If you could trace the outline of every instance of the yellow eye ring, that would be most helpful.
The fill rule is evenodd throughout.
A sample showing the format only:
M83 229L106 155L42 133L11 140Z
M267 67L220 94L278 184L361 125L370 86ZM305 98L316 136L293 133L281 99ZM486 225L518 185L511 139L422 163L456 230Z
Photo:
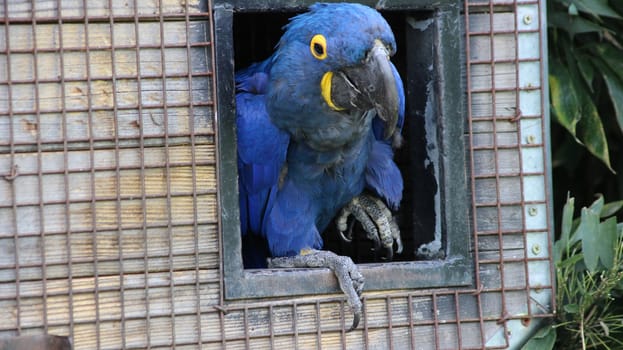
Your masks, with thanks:
M312 37L312 38L310 42L310 50L312 54L316 59L323 60L327 57L326 42L326 38L321 34L317 34Z

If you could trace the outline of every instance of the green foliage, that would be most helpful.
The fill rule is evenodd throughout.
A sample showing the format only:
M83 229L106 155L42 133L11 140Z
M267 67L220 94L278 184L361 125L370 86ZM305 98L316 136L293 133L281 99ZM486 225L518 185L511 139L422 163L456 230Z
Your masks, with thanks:
M521 350L534 350L553 349L557 336L555 328L551 326L546 326L541 329L523 346Z
M582 208L580 217L573 219L574 199L569 197L563 209L560 238L554 244L553 251L556 270L557 287L556 292L557 308L554 323L543 328L528 341L522 350L541 349L614 349L623 349L623 223L617 224L614 214L623 208L623 200L605 204L603 197L599 197L590 207Z
M623 54L623 2L616 0L549 0L548 5L549 17L548 21L550 70L549 75L551 108L553 119L566 129L571 136L604 164L612 172L610 149L606 134L609 119L614 119L619 130L623 132Z

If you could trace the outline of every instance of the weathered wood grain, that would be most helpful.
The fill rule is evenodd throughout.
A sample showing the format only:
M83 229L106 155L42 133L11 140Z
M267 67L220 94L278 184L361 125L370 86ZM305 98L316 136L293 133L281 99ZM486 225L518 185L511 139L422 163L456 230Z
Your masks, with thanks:
M515 146L515 148L518 144L518 133L514 132L505 132L496 130L496 133L490 132L480 132L472 134L472 140L474 148L492 148L496 147L507 148ZM500 126L498 121L496 121L496 129Z
M40 202L44 204L51 203L99 200L109 200L116 197L123 199L139 198L143 195L148 197L161 196L166 196L168 190L172 196L192 195L196 193L214 192L215 166L178 166L168 168L154 168L142 170L99 171L95 173L50 174L41 176L29 175L21 175L10 184L20 190L15 192L15 199L8 196L0 199L0 206L8 206L14 204L22 206L27 205L36 205ZM39 185L41 181L43 191L40 194Z
M71 150L66 152L59 151L30 153L0 154L0 169L9 169L14 165L18 165L19 175L36 175L40 172L45 175L70 173L97 172L118 168L122 170L158 168L165 168L167 164L171 167L190 166L194 163L202 166L215 164L215 147L213 143L196 145L193 149L190 145L178 145L166 147L127 148L111 149L96 149L92 151L75 151Z
M211 104L213 93L211 81L205 77L187 78L195 74L212 74L205 45L185 48L185 42L206 43L209 21L193 21L187 26L182 22L166 22L161 26L165 36L160 38L160 24L153 22L140 22L136 33L133 23L97 23L89 24L88 31L84 24L43 24L36 26L38 32L32 33L32 26L18 25L9 26L11 37L25 37L9 43L11 55L1 57L10 69L0 71L0 82L9 80L22 82L17 84L0 86L0 114L19 113L14 119L0 117L0 139L17 143L58 142L142 137L163 137L166 133L171 136L214 132L212 108L197 106ZM21 53L36 46L42 53ZM176 45L165 49L164 45Z
M475 199L479 204L490 203L488 204L507 203L519 203L522 199L520 177L501 177L499 178L484 178L475 180Z
M145 80L141 82L143 98L139 104L137 84L131 82L127 95L130 101L125 107L123 101L118 101L116 106L125 108L136 107L140 104L142 109L123 109L118 111L115 118L112 93L89 92L85 84L80 83L81 87L69 87L74 92L66 94L67 105L78 111L63 114L60 97L62 94L57 84L39 84L41 94L39 100L49 101L39 105L43 108L50 107L48 112L44 112L37 117L35 101L30 97L18 97L13 99L13 111L18 111L27 98L27 106L22 109L28 114L15 116L12 120L6 117L0 118L0 136L5 144L10 141L10 130L14 130L12 138L14 143L36 143L38 138L43 142L82 141L92 139L100 140L104 139L113 140L117 138L144 137L163 137L165 132L171 136L195 133L214 133L211 108L199 107L190 107L195 103L207 102L206 98L210 93L209 88L202 88L193 80L194 89L192 102L190 98L188 80L184 78L167 79L167 88L177 85L174 91L167 89L167 104L182 104L182 107L168 106L163 99L162 80ZM15 88L13 92L15 96L34 96L32 89L23 90ZM95 89L109 89L112 85L108 82L101 81L91 83ZM87 96L104 96L101 100L88 99ZM89 105L99 110L88 112ZM0 96L0 109L3 103ZM123 85L124 81L117 84Z
M0 237L11 237L15 232L19 235L29 235L38 234L42 231L51 232L75 231L79 232L90 231L100 231L142 227L144 221L153 226L191 224L195 218L194 213L196 207L201 211L200 218L209 222L216 222L217 207L215 194L203 194L197 196L196 202L191 196L158 197L145 199L97 200L90 202L73 202L68 205L64 204L55 204L44 208L42 212L38 206L21 206L16 208L13 214L13 208L0 208ZM12 222L14 214L18 222ZM42 221L41 215L46 216Z
M123 318L138 319L164 317L177 314L182 315L191 315L196 314L197 309L204 311L213 311L208 305L217 301L216 295L206 295L208 283L202 282L199 275L200 289L196 288L195 281L187 285L176 285L172 287L166 284L162 287L150 286L147 293L144 289L125 289L122 293L116 280L112 285L97 281L95 286L100 290L96 293L83 293L75 292L70 296L66 294L47 296L45 308L42 297L21 298L19 313L21 321L32 327L42 327L43 314L46 310L48 323L55 325L69 324L71 316L76 323L93 324L97 322L112 322L119 321ZM16 321L8 320L0 328L12 327ZM18 311L14 307L9 310L11 314L16 315ZM183 272L194 279L194 272ZM99 308L99 315L95 314ZM72 306L70 315L70 302Z
M526 288L525 246L522 215L518 137L521 124L507 119L517 115L514 14L504 1L494 2L495 14L487 13L489 6L475 6L469 21L471 56L470 76L475 179L476 227L480 234L474 253L483 263L478 272L484 292L450 293L433 296L426 291L399 291L365 292L365 324L369 329L343 333L351 318L349 306L338 296L327 295L242 301L222 300L219 237L215 134L210 47L204 44L187 49L185 44L209 42L210 22L195 19L187 23L172 16L162 25L144 16L184 14L186 1L112 1L112 9L105 3L74 1L40 1L35 3L19 0L9 3L11 19L49 18L34 25L22 22L0 27L0 38L9 30L10 41L1 43L0 65L10 69L0 69L0 175L8 174L15 165L20 173L12 182L0 180L0 201L0 309L9 311L4 322L0 322L0 335L42 332L45 326L50 334L71 335L75 349L162 348L196 348L199 341L205 349L321 348L325 349L356 348L415 348L459 348L457 337L460 328L463 348L479 348L503 327L496 319L526 313L526 290L498 292L499 287ZM206 1L188 1L189 12L204 11ZM99 16L123 18L112 25ZM62 25L48 19L59 15L66 19ZM137 28L129 16L136 13L141 17ZM97 18L86 26L81 16ZM223 304L227 312L222 315L214 306ZM190 135L195 135L195 149L190 148ZM12 100L6 83L10 78ZM480 325L479 316L490 319Z
M201 283L213 282L218 281L217 271L200 267L197 271L193 270L178 271L174 270L171 273L158 271L144 274L138 273L128 273L112 275L102 275L95 278L92 276L82 277L72 276L72 279L60 278L54 278L46 279L45 285L42 280L22 281L19 286L20 290L20 296L24 298L60 295L65 295L70 291L75 294L94 293L97 285L99 290L119 291L122 287L126 290L139 290L144 288L167 287L172 283L175 285L194 285L198 280ZM9 283L3 283L0 287L0 297L3 298L10 296L14 293L16 285ZM198 272L199 277L195 276Z
M515 89L517 86L517 79L516 77L517 73L515 63L498 63L494 64L473 64L470 68L471 89L479 91L490 90L494 87L496 89Z
M489 13L473 13L469 15L469 25L468 29L470 33L489 33L513 31L515 26L515 14L512 12L506 12L500 11L493 14ZM492 4L496 4L494 0ZM488 8L483 9L488 11Z
M497 174L501 176L517 175L520 169L519 154L519 150L512 148L507 149L503 148L496 151L492 149L483 149L474 151L474 173L478 176L494 176Z
M109 5L109 1L55 0L39 0L35 2L24 0L5 0L0 3L0 17L9 17L13 19L28 19L35 18L39 19L61 17L80 17L87 16L102 17L109 16L118 17L140 15L156 16L162 14L177 14L207 12L207 2L198 0L186 0L182 1L176 0L144 0L140 1L136 0L112 0ZM8 1L8 11L5 13L4 1Z
M176 258L171 262L183 266L191 261L194 254L201 254L202 266L216 266L217 245L215 225L198 225L196 233L194 226L176 226L169 229L164 227L141 229L124 229L120 231L100 231L94 236L92 232L75 233L68 237L61 234L18 238L17 243L13 237L0 239L1 254L0 259L0 267L10 268L19 267L19 270L4 270L0 272L0 281L13 281L17 272L21 281L40 279L44 277L51 278L67 277L67 265L74 263L71 268L74 276L84 276L92 271L93 265L98 263L98 270L101 275L120 272L121 266L128 272L135 272L146 268L161 269L167 266L156 266L159 261L168 259L169 253ZM42 273L41 267L45 261L46 267L45 277Z
M525 244L524 241L524 236L521 234L503 234L501 240L498 235L483 235L478 238L478 252L480 253L492 251L509 250L515 250L524 249Z
M514 34L496 34L492 37L489 35L478 35L470 37L470 60L476 62L505 61L511 61L517 59L516 39Z
M498 231L505 232L520 232L523 228L523 214L522 207L518 205L501 206L499 209L495 206L481 207L476 208L476 228L477 232L494 232Z
M472 117L476 120L479 118L493 118L497 117L510 118L517 116L517 102L516 93L513 91L501 91L496 93L488 92L478 92L472 94Z

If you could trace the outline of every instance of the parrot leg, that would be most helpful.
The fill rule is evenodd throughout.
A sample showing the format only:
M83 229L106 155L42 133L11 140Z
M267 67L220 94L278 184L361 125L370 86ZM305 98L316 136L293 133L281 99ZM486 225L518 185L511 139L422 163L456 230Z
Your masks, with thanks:
M357 327L362 314L362 309L361 294L363 290L364 283L364 279L357 267L349 257L341 256L329 251L313 250L305 250L299 255L288 257L280 257L268 259L268 268L277 268L326 267L333 271L337 279L341 289L345 293L348 302L354 314L353 322L349 332Z
M391 212L381 200L368 194L362 194L352 199L341 211L336 221L338 230L342 239L348 242L352 242L352 224L348 226L348 219L351 215L362 224L363 228L366 233L366 237L374 242L375 249L379 249L381 245L387 250L388 254L387 260L391 260L393 256L393 244L395 240L397 246L396 253L401 253L403 249L399 228Z

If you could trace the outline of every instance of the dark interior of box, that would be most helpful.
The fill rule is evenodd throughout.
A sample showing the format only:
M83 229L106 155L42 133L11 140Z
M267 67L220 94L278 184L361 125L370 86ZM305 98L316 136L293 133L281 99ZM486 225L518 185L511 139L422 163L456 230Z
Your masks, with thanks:
M407 101L407 109L403 134L405 143L396 153L395 159L401 170L405 185L401 207L395 214L401 231L404 248L402 254L394 254L393 261L411 261L421 259L415 252L421 244L433 241L436 228L435 197L439 193L434 167L438 165L438 160L431 161L428 149L437 144L437 140L427 140L424 111L427 101L427 94L432 93L427 83L434 78L434 72L422 73L434 64L432 30L423 34L412 27L413 20L425 20L432 15L428 12L417 12L389 11L382 13L392 28L396 38L398 50L392 61L399 71L405 86ZM243 68L254 62L265 59L273 52L274 48L283 32L282 28L295 13L291 12L262 12L260 13L235 13L234 18L234 34L235 66L236 70ZM340 241L333 224L324 233L325 249L331 250L341 255L348 255L357 263L387 261L385 251L375 251L372 242L367 240L359 224L355 224L353 244ZM430 47L417 47L420 42ZM422 34L430 37L422 41Z

